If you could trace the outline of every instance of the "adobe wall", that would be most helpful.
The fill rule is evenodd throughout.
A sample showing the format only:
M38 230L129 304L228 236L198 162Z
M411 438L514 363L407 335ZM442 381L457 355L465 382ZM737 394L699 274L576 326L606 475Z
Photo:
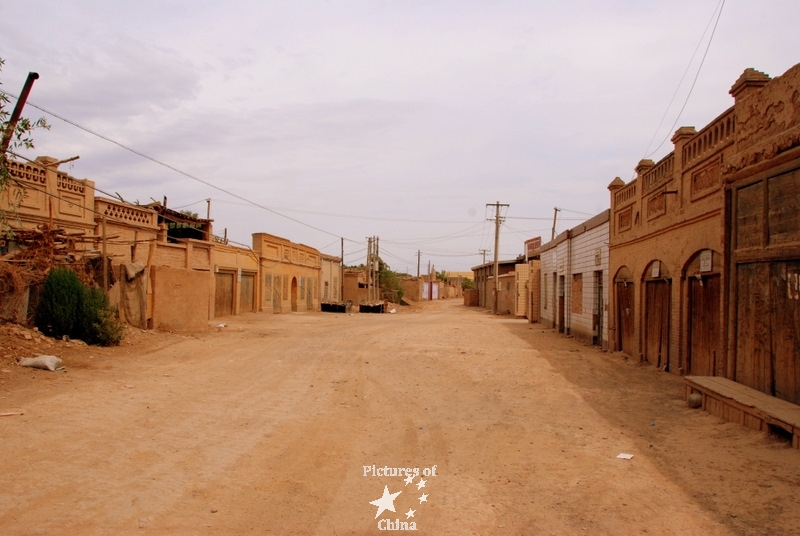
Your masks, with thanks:
M404 299L414 301L422 301L422 296L423 282L422 278L404 278L399 281L404 291Z
M107 254L112 257L114 263L121 264L137 261L146 264L150 258L150 244L157 240L158 235L157 214L154 210L127 204L104 198L95 198L94 207L96 212L94 220L95 224L94 234L100 238L97 243L97 247L102 247L102 237L104 236L103 221L105 217L105 242Z
M479 306L478 293L477 289L468 289L463 291L463 302L465 306L471 307L475 307Z
M735 119L736 125L734 153L726 161L724 173L730 175L747 167L774 160L780 154L800 144L800 63L786 71L783 75L770 79L767 75L753 69L746 69L732 87L730 92L735 98Z
M150 270L150 280L152 288L152 328L165 330L188 331L200 331L208 328L208 304L210 300L210 272L204 272L164 266L153 266Z
M10 175L19 185L12 184L0 194L0 210L15 212L20 220L16 223L27 229L43 224L50 224L74 232L92 233L94 229L94 182L84 179L77 179L57 170L58 160L51 157L38 157L35 162L21 162L10 160L8 164Z
M337 257L331 257L326 255L322 255L321 260L320 283L320 301L326 303L342 303L341 259Z
M512 273L501 275L499 279L500 287L497 298L497 314L509 314L513 315L515 312L517 298L516 281L516 275L513 271Z
M649 160L641 160L636 168L636 178L625 185L618 177L609 186L611 202L609 277L609 349L619 350L621 337L619 302L615 281L623 278L633 285L633 337L631 347L625 350L632 358L645 358L646 323L649 312L653 310L644 292L647 281L658 280L669 283L668 334L667 361L670 371L681 372L688 349L688 301L687 266L703 251L710 251L716 260L713 273L722 275L722 286L726 285L721 260L724 255L725 224L724 219L725 194L723 169L733 156L738 132L742 127L738 117L738 106L732 106L699 131L692 127L680 127L671 138L675 149L655 164ZM653 268L657 264L661 272L655 278ZM725 359L720 350L717 363L723 363ZM720 323L724 313L720 308Z
M263 311L277 313L297 312L320 309L320 287L321 253L317 250L306 245L294 243L286 239L265 233L253 233L253 249L258 259L263 289L260 305Z

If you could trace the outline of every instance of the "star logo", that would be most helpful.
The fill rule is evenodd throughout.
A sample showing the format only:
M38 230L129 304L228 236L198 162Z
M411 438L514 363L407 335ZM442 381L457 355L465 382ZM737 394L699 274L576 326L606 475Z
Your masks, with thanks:
M396 512L394 505L394 499L403 492L401 491L391 494L389 493L388 486L384 486L384 491L382 497L374 501L371 501L370 504L377 506L378 510L375 516L375 518L381 515L384 511L388 510L392 512Z
M404 479L405 485L407 485L413 482L413 476L409 475Z
M407 519L410 518L414 517L415 511L416 510L410 509L409 510L405 515L407 516Z
M418 489L418 490L426 486L426 480L422 479L420 479L417 485Z
M427 500L428 494L423 493L419 498L420 505L423 502L427 502ZM392 511L394 511L393 509Z

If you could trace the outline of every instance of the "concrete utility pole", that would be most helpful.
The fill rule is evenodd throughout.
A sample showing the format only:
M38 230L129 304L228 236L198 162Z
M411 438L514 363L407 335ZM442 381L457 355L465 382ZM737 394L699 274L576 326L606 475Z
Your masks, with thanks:
M495 206L495 236L494 259L494 265L493 272L495 284L495 289L493 305L493 314L497 314L498 310L498 300L500 287L498 269L499 271L499 247L500 227L502 220L500 216L500 207L508 207L508 204L501 204L499 201L494 204L487 204L487 206Z
M421 277L420 276L420 265L421 253L419 249L417 255L418 259L417 266L417 278Z
M479 253L481 253L483 258L482 263L482 264L486 264L486 253L490 250L485 249L481 249L480 248Z

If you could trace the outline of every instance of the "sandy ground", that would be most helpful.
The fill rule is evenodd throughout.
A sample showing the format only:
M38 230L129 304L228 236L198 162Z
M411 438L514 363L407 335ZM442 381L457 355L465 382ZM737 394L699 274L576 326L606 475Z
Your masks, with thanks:
M188 335L131 330L120 348L99 348L41 338L34 332L8 325L0 327L0 414L0 469L0 533L7 535L47 534L227 535L250 534L364 535L413 525L418 533L435 535L666 534L686 535L789 534L800 532L800 453L783 441L727 423L684 404L682 378L638 365L522 320L495 316L453 300L400 309L397 314L254 314L226 319L229 327ZM63 358L67 371L49 372L15 366L14 358L49 353Z

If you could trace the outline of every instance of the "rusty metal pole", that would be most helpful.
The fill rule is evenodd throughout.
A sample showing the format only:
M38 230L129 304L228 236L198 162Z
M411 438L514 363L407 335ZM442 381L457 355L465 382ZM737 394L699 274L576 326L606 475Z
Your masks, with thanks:
M39 78L38 73L33 72L29 72L28 76L10 118L3 136L0 154L4 155L8 149L16 127L16 125L20 118L34 81Z

